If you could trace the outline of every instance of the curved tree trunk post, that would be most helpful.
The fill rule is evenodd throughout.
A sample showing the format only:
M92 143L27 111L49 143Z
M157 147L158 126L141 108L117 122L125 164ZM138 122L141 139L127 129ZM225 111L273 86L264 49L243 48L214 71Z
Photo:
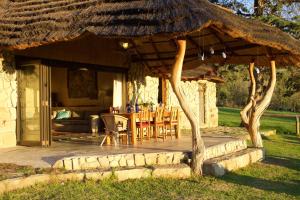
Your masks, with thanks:
M180 86L182 71L183 64L186 48L186 40L177 40L176 42L178 46L178 50L176 56L175 61L172 67L172 71L170 81L172 87L175 94L176 95L180 105L187 117L191 125L192 131L192 168L193 172L197 175L202 175L202 167L204 158L205 148L204 143L201 137L200 130L200 123L199 121L192 111L192 110L189 106L188 102L180 88Z
M260 119L264 112L270 104L273 93L275 88L276 82L276 67L274 59L270 62L271 66L271 72L269 81L267 89L263 97L258 97L258 95L256 95L256 81L254 75L254 63L251 63L249 67L249 72L251 80L251 99L245 107L241 112L241 117L245 126L247 129L250 135L252 142L253 146L259 148L263 147L263 144L261 136L259 132L260 124Z

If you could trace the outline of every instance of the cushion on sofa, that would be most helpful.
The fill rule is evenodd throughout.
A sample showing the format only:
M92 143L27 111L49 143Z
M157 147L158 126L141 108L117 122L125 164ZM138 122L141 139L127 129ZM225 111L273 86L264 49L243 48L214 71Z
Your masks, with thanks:
M58 111L55 119L58 120L67 119L71 118L71 111L70 111L64 110L66 111Z
M84 119L85 115L85 112L83 111L72 111L72 116L71 114L72 119L76 119L80 120Z

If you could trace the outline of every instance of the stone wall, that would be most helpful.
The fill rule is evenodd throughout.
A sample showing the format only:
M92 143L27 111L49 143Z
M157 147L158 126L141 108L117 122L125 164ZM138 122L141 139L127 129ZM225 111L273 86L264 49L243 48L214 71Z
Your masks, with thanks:
M11 147L16 145L16 117L17 95L17 91L16 72L10 74L6 72L3 68L2 63L3 59L1 57L0 60L0 148L3 147Z
M201 81L181 82L181 86L183 92L186 96L189 103L194 113L200 122L202 128L214 127L218 127L218 109L216 106L216 84L205 80L199 80ZM156 105L158 104L158 95L159 79L154 77L146 76L146 85L141 87L140 91L140 100L147 103L152 102ZM176 96L173 91L168 80L167 83L167 99L166 106L176 106L180 107L179 103ZM181 110L181 129L185 129L187 130L191 129L190 124L185 114ZM128 89L129 100L132 100L133 89L130 83ZM202 114L199 112L202 111Z
M154 77L147 76L145 79L146 79L146 84L141 86L140 90L139 91L140 93L139 100L145 103L149 103L151 102L155 104L155 105L158 104L158 95L159 79ZM129 100L132 100L133 96L133 87L131 83L128 83L128 96Z
M186 82L181 82L180 86L188 101L195 115L200 122L201 128L216 127L218 126L218 109L216 106L216 85L215 83L203 80L198 81ZM180 106L176 96L173 91L170 83L167 80L167 105ZM181 110L181 129L191 129L190 124L185 114ZM200 113L201 110L203 114Z
M192 111L199 121L200 100L199 102L199 83L195 81L190 81L192 82L182 82L180 83L180 87L188 102ZM167 105L176 106L180 107L180 105L176 96L173 90L169 81L167 81ZM181 129L191 129L190 123L189 122L182 110L181 113L181 125Z
M187 153L181 152L162 152L158 153L145 153L121 154L102 156L104 155L96 156L98 155L92 156L83 156L69 157L58 160L52 167L55 168L63 168L67 170L76 170L99 169L106 169L120 167L140 167L158 165L174 165L182 163L189 158L188 157Z
M199 80L200 88L200 93L202 88L203 92L204 92L204 103L205 109L204 115L205 115L204 119L204 124L202 124L202 127L217 127L218 125L218 109L216 105L216 83L211 82L202 80L200 82Z

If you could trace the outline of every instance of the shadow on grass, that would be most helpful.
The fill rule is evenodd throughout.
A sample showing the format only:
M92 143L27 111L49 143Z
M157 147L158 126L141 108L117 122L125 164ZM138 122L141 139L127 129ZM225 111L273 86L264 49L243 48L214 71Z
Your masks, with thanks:
M289 158L287 157L270 156L266 156L266 159L262 162L269 164L275 165L288 168L293 170L300 171L300 159Z
M251 187L258 189L275 192L276 193L283 193L294 196L300 196L300 189L299 180L295 180L289 183L281 181L268 180L256 177L255 177L244 175L233 173L229 173L223 177L221 177L222 180L236 184Z

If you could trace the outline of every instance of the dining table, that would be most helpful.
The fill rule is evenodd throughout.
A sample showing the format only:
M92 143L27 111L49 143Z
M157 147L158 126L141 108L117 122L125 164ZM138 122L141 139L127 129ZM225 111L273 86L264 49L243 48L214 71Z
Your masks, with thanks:
M136 125L139 113L133 112L129 113L119 113L117 114L125 117L129 119L128 121L130 130L131 130L131 144L133 145L137 144L137 134ZM155 116L155 112L150 112L150 121L154 121ZM169 111L164 111L164 117L166 118L170 117L171 112ZM180 136L180 128L179 128L178 129L176 132L176 138L178 139ZM178 127L180 127L179 126L180 120L178 120Z

